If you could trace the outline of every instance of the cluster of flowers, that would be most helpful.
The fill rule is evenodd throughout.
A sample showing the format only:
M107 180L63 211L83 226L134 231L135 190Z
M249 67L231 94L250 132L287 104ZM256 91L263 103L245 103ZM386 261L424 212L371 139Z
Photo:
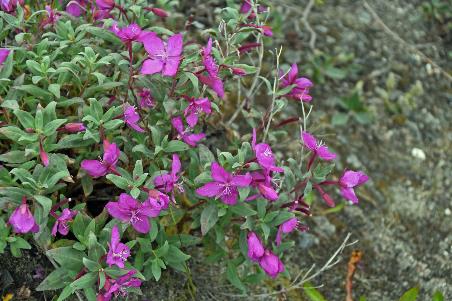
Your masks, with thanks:
M237 204L239 197L239 188L248 187L252 188L253 194L247 197L247 202L262 198L270 202L274 202L279 199L278 187L272 179L275 174L284 172L284 169L276 165L276 160L269 143L257 143L257 130L253 130L251 145L254 155L244 166L230 173L216 161L210 165L212 181L196 189L197 196L218 199L230 206ZM150 218L156 218L174 202L176 192L184 193L184 188L180 178L182 167L179 155L173 154L171 170L154 178L154 189L141 188L147 195L146 200L141 201L125 193L120 194L118 201L107 202L106 208L110 216L123 223L131 226L139 233L147 234L151 229ZM165 77L176 77L183 57L183 35L178 32L164 41L154 32L144 30L134 23L121 27L115 22L110 29L124 44L129 53L131 70L129 88L133 89L133 59L132 43L142 43L147 54L140 70L140 74L147 75L160 74ZM207 136L203 133L195 132L200 116L212 114L212 103L207 97L197 98L181 95L189 103L180 115L171 117L171 124L177 133L177 138L194 147ZM219 73L222 68L228 69L235 75L242 76L247 73L242 69L217 63L212 53L214 41L210 37L208 43L200 50L202 64L192 73L221 99L225 96L224 83ZM270 247L266 248L256 232L249 232L247 236L248 256L250 260L257 263L272 279L285 270L281 260ZM118 146L103 137L103 158L96 160L82 160L81 167L88 175L94 178L104 177L109 174L120 175L117 168L121 152ZM339 181L324 181L313 185L327 205L334 206L334 201L323 187L327 185L334 185L339 187L342 196L353 203L358 203L354 188L365 183L369 178L361 171L345 170ZM112 0L73 0L66 5L66 12L76 17L80 16L89 8L97 20L112 18L112 12L115 8L128 19L126 10ZM143 126L139 110L151 109L155 107L155 101L150 90L143 87L138 93L140 109L125 102L122 115L117 117L123 120L126 125L138 133L145 133L149 130ZM280 88L292 87L284 97L310 103L312 97L308 94L313 85L309 79L298 76L298 67L294 63L286 75L280 71ZM129 270L126 274L116 279L107 278L102 290L98 295L98 300L109 300L113 295L124 294L127 287L140 287L141 281L135 277L136 270ZM24 197L21 205L14 210L8 222L16 233L34 233L40 230ZM104 261L110 266L115 265L123 270L131 251L128 246L120 242L120 227L116 225L112 228L108 253ZM328 161L334 160L337 156L308 132L301 132L301 142L311 153L306 169L310 171L317 159ZM65 207L59 214L55 212L70 200L63 200L52 207L50 214L56 219L51 232L53 236L60 234L64 236L69 233L69 224L75 217L78 212ZM296 216L279 225L275 241L276 246L281 244L283 234L287 234L295 230L306 231L307 227L300 222ZM309 207L301 195L287 205L289 211L298 211L305 215L310 215ZM57 130L69 133L74 133L86 131L84 123L76 122L66 124ZM55 24L60 14L47 7L48 15L40 26L44 27ZM254 19L256 15L249 0L244 0L240 11L250 19ZM23 5L22 1L1 1L1 9L7 12L13 13L17 5ZM272 36L271 28L265 25L241 24L240 26L258 30L267 36ZM40 142L39 155L44 166L49 166L49 157ZM10 53L10 49L0 49L0 64L4 63ZM238 50L242 53L259 46L259 43L250 43L243 46ZM161 17L167 17L167 13L160 9L151 7L146 9ZM241 169L247 169L251 163L258 163L259 169L243 173ZM300 190L307 180L295 186L293 192ZM267 8L259 5L258 12L265 12Z

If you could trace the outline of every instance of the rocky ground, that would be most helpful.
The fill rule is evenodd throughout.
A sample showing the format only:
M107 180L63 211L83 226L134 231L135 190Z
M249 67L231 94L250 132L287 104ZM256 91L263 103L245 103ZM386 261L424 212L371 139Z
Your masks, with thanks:
M353 248L362 251L363 257L354 278L353 292L356 300L362 295L371 301L398 300L407 289L418 285L421 289L420 300L430 300L434 291L440 290L447 300L452 299L452 222L451 181L452 133L450 128L452 96L451 78L434 66L433 62L446 72L451 70L452 37L446 21L433 18L421 10L422 4L428 2L419 0L371 1L366 2L350 0L318 1L302 19L309 0L275 0L276 8L281 14L281 20L276 20L275 43L287 45L284 54L286 62L298 62L316 82L313 92L315 108L310 122L315 125L316 131L334 135L333 146L340 156L338 169L345 167L365 170L372 179L365 187L359 189L360 205L347 206L339 212L326 214L323 207L313 208L314 216L309 222L312 232L292 235L299 247L285 257L288 269L295 273L301 269L307 269L314 263L321 266L336 249L348 233L358 242L340 255L341 261L312 282L329 301L345 300L344 285L348 259ZM219 267L202 265L195 255L192 267L193 280L198 289L197 300L231 300L234 290L217 277ZM158 284L149 284L144 290L149 300L189 300L183 275L168 271ZM276 296L264 298L271 300L308 300L302 292L296 291L286 296ZM285 283L281 280L275 286L255 289L255 293L276 290ZM311 26L316 38L313 44L306 22ZM344 99L355 104L351 108L343 105ZM196 9L201 13L202 9L195 5ZM207 21L213 17L208 13ZM258 297L247 297L252 301Z

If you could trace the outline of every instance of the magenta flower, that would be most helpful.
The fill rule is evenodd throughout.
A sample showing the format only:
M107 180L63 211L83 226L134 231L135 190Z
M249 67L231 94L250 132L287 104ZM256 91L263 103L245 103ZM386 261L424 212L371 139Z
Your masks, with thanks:
M8 13L11 13L15 11L17 6L19 5L23 5L24 4L24 0L1 0L0 3L0 10L4 11Z
M314 84L307 78L303 77L297 78L298 72L298 68L296 64L292 64L291 68L286 77L281 79L281 87L284 88L292 85L296 85L290 92L286 94L287 97L296 99L300 101L309 102L313 99L309 94L309 90ZM283 72L280 72L281 77Z
M71 15L75 17L79 17L86 12L86 7L87 1L85 0L71 0L66 6L66 12Z
M225 204L230 205L236 205L239 193L238 192L238 187L248 187L251 183L252 179L249 173L245 175L233 175L229 173L221 166L217 162L213 162L211 166L211 175L214 181L210 182L199 188L196 191L198 195L206 197L211 197L220 198Z
M148 198L145 202L145 204L151 208L151 213L150 217L155 217L159 216L162 210L166 210L168 208L170 201L169 197L165 194L155 190L151 190L150 192L149 190Z
M177 154L173 154L171 171L168 175L168 173L161 175L157 176L154 180L154 184L156 189L160 190L167 193L173 191L175 185L181 186L177 183L179 179L178 173L180 172L181 168L181 163L178 155Z
M264 247L259 237L253 232L249 232L247 236L248 256L252 261L258 262L260 258L264 255Z
M277 256L269 250L265 250L264 254L259 260L259 264L264 271L272 278L276 278L278 274L284 272L284 266L282 262L279 258L278 256Z
M58 20L59 18L59 16L56 11L51 8L51 6L47 5L45 7L47 14L47 18L46 18L42 21L40 26L43 28L48 27L46 26L50 25L54 26Z
M121 39L123 43L128 44L129 44L135 41L140 41L140 40L145 34L137 23L133 23L125 27L120 28L117 23L118 22L115 22L110 30L114 33Z
M150 229L149 217L153 217L153 209L148 202L142 203L125 193L122 193L119 197L119 201L115 202L111 201L107 203L105 207L106 207L110 215L125 223L130 223L134 229L140 233L148 233Z
M102 160L83 160L81 163L81 168L85 170L90 176L95 177L99 177L104 176L110 172L116 173L116 165L120 155L120 151L115 143L111 143L107 140L103 141L104 154Z
M57 232L64 236L68 234L69 233L69 229L68 222L71 222L76 215L77 215L77 211L68 209L69 208L64 208L61 214L56 220L51 232L52 236L56 236Z
M5 48L1 48L0 51L0 67L5 62L9 55L11 51L11 50Z
M16 233L20 233L24 234L29 232L36 233L39 231L39 227L36 222L27 204L25 198L19 207L17 207L11 215L8 222Z
M224 96L224 88L222 80L219 77L219 68L212 55L212 40L210 37L206 47L203 47L201 51L202 59L203 64L209 76L205 76L201 74L197 74L197 76L201 82L209 87L217 93L218 97L223 98Z
M181 117L175 117L171 119L171 123L178 133L179 138L183 140L184 142L193 147L195 147L198 142L202 139L206 137L204 133L195 134L191 134L189 133L189 129L184 129L183 123Z
M147 108L152 108L156 105L153 97L151 93L150 89L144 88L142 89L141 89L138 95L140 98L140 106L142 109Z
M251 10L252 7L251 2L250 0L244 0L240 8L240 13L245 14L251 12L249 16L247 17L250 19L254 19L256 16L254 11L252 11ZM260 13L265 12L267 9L267 7L262 5L259 5L257 9L259 14Z
M130 250L128 246L120 242L120 236L119 229L117 225L112 228L111 235L111 239L109 244L108 242L109 250L107 256L106 262L110 267L116 265L120 268L124 268L124 263L130 255Z
M211 103L208 98L203 98L199 99L189 98L188 101L189 101L189 105L187 107L184 111L184 115L186 119L187 124L193 129L196 125L198 121L198 117L201 112L203 112L207 115L211 113Z
M295 217L292 218L286 221L279 226L276 238L276 245L280 245L281 243L282 237L282 233L287 234L297 229L299 222L298 224L298 219Z
M369 178L364 172L360 171L354 172L356 171L346 170L340 179L339 182L341 193L343 197L349 200L356 205L358 203L358 199L354 191L354 187L359 186L367 182Z
M271 27L266 25L260 26L253 24L243 24L242 27L249 27L254 28L262 32L265 36L272 37L273 35L272 29Z
M136 111L135 107L127 104L124 107L124 122L130 127L136 131L141 133L146 131L144 129L140 127L137 123L139 122L140 118L139 114Z
M256 144L256 132L254 128L253 130L252 144L252 148L255 152L257 161L259 164L264 170L277 172L281 172L285 171L281 168L276 166L275 163L275 159L270 146L268 144L262 143Z
M115 6L116 5L114 0L96 0L95 2L99 9L104 10L112 10Z
M269 173L264 174L263 172L253 172L251 173L252 179L251 186L257 188L259 192L260 193L249 197L245 200L250 201L251 201L261 196L270 201L276 201L278 198L278 194L274 188L273 187L272 183L272 179L269 174Z
M181 33L170 36L166 44L159 38L155 32L147 32L141 39L148 54L149 58L143 62L143 65L141 71L142 74L149 75L161 72L163 76L167 76L171 77L175 76L178 70L183 49L183 38Z
M303 132L301 136L301 138L304 144L308 149L312 151L314 155L319 157L324 160L328 161L332 160L336 158L336 154L329 151L328 147L327 146L322 144L322 142L318 142L316 138L314 136L307 132Z
M114 280L107 280L104 286L105 293L97 295L97 300L106 301L110 301L113 296L117 297L120 296L124 298L127 294L127 289L133 287L137 288L141 286L141 280L133 277L137 272L134 270L130 270L128 273Z
M86 128L83 123L67 123L63 128L66 132L71 133L75 133L82 132L86 130Z

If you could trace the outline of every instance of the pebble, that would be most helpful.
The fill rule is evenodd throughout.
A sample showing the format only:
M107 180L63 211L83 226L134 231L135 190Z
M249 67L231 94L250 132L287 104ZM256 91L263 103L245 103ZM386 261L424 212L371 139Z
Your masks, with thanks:
M426 158L425 152L421 149L417 148L413 148L411 151L411 155L416 158L422 160L423 162Z
M444 213L445 213L446 216L450 216L452 212L451 211L449 208L446 208Z

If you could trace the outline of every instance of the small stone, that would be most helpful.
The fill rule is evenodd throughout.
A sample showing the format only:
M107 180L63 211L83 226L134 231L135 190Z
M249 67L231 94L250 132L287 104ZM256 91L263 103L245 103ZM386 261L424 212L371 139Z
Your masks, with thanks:
M450 216L452 212L451 211L449 208L446 208L444 212L446 216Z
M301 233L299 237L298 244L298 246L302 249L308 249L315 245L316 245L319 243L319 239L314 235L310 233Z
M411 155L416 158L422 160L423 162L426 158L425 152L421 149L417 148L413 148L411 151Z

